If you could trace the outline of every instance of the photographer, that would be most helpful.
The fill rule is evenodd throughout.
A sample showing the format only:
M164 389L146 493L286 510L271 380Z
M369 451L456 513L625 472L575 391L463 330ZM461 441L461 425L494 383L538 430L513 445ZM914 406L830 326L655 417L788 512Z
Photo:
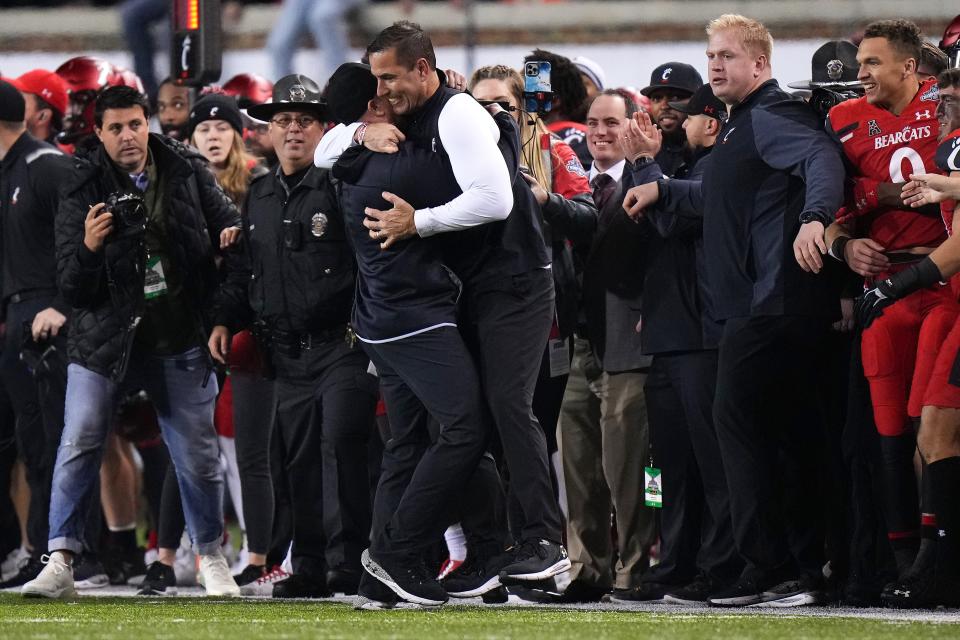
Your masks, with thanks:
M27 482L30 488L30 502L27 524L28 540L33 547L32 557L15 576L0 584L0 588L19 586L36 577L41 569L40 559L46 549L50 488L54 460L63 422L64 391L66 378L64 323L70 307L57 293L54 248L54 220L58 204L57 193L48 186L67 180L71 161L56 148L32 136L25 127L25 100L11 83L0 81L0 227L2 238L2 294L6 325L0 364L0 379L12 402L16 418L17 447L25 465ZM31 354L43 355L30 363L33 373L19 356L28 346Z
M39 577L23 586L24 596L69 597L75 593L72 566L84 532L82 519L93 490L114 401L124 389L143 388L153 399L162 433L177 469L190 536L200 556L200 573L209 595L235 595L239 592L219 547L222 536L222 485L213 415L217 386L204 345L203 310L216 281L214 250L231 245L239 233L240 216L218 185L202 157L172 140L148 133L149 106L145 95L129 87L112 87L100 93L95 106L95 132L100 142L86 160L75 160L74 175L65 183L56 223L58 280L62 296L73 306L68 343L69 361L64 430L55 468L50 513L50 557Z

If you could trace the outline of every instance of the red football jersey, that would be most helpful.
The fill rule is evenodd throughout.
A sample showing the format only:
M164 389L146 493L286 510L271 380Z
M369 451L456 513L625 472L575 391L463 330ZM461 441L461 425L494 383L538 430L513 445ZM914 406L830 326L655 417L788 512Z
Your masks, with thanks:
M915 97L898 117L888 110L869 104L864 97L843 102L831 109L828 118L830 127L842 145L844 153L856 176L861 176L881 182L901 183L907 181L912 173L938 173L935 162L939 125L935 115L940 95L934 79L922 82ZM868 236L888 250L902 250L917 246L936 247L947 237L942 219L922 214L915 210L882 207L860 219Z
M553 180L552 191L561 195L565 198L571 198L577 195L592 194L592 190L590 186L588 173L573 150L569 145L558 138L550 139L551 152L551 171Z
M938 147L936 157L936 164L938 169L948 175L954 172L960 172L960 129L956 129L943 139ZM952 235L952 223L957 201L953 200L947 200L941 203L941 212L948 234Z

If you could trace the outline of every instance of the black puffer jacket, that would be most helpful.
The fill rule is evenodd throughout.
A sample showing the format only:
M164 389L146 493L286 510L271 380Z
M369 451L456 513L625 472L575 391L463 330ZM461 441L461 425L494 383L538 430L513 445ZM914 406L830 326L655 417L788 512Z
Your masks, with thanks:
M145 245L143 232L118 234L118 223L100 253L91 253L83 243L85 219L91 205L105 201L110 193L121 189L119 180L105 149L99 144L84 157L75 159L75 176L63 187L56 225L58 284L65 300L75 308L70 321L69 360L119 382L125 374L136 327L144 311L144 283ZM161 182L166 184L165 198L169 256L175 269L182 273L187 298L192 305L189 310L201 324L210 298L218 286L213 254L219 246L219 233L226 228L241 225L240 213L218 185L204 158L197 152L169 138L150 134L149 146Z

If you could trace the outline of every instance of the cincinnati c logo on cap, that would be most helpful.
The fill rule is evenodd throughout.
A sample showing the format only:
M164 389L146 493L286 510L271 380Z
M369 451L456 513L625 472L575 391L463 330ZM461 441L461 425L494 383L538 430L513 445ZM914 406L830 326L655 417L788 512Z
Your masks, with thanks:
M672 67L668 67L662 72L661 79L662 82L667 82L673 70Z

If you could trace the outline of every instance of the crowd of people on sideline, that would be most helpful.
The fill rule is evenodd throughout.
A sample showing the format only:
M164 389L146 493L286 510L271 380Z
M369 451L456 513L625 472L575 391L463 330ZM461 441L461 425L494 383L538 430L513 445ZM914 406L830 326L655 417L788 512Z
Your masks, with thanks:
M361 59L314 77L285 70L274 82L249 73L197 90L167 79L148 93L135 73L88 55L0 81L0 282L4 326L0 364L0 587L35 597L67 598L108 585L134 584L141 596L162 596L199 583L208 595L312 599L355 594L357 608L436 607L454 598L547 603L627 602L789 607L832 603L907 608L960 607L960 246L952 231L960 195L960 15L935 46L907 19L870 22L853 40L826 41L811 57L811 78L781 86L773 73L773 38L763 23L728 13L706 25L706 60L662 61L643 88L611 87L597 62L543 50L465 75L439 67L429 35L407 20L383 29ZM549 66L551 92L528 86Z

